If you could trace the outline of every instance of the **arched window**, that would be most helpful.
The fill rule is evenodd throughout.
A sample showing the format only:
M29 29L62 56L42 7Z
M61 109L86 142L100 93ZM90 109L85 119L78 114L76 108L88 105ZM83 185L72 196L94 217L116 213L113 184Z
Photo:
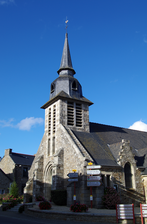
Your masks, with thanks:
M53 82L51 85L51 93L54 92L55 88L55 84Z
M124 169L125 177L125 182L126 188L132 188L132 177L131 166L129 162L128 161L125 165Z
M72 90L77 90L78 89L78 85L76 81L73 81L72 86Z

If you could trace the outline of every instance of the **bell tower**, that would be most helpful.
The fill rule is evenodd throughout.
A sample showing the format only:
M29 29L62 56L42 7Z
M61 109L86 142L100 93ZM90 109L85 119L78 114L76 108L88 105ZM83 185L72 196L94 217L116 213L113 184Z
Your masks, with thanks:
M66 32L64 45L61 62L59 70L57 72L59 76L51 83L50 90L50 97L48 102L44 104L41 108L45 110L45 131L48 136L48 141L52 141L48 144L52 146L52 152L54 152L54 148L56 135L56 131L60 124L72 130L85 132L89 132L89 106L93 104L93 103L84 97L82 93L82 87L79 82L75 77L74 79L75 71L72 66L71 56L70 53L68 41L68 35ZM48 153L50 155L50 148Z

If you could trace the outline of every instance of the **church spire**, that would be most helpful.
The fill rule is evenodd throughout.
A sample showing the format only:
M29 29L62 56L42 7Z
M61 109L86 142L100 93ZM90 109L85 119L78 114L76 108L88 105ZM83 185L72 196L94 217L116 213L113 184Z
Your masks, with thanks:
M57 71L59 75L69 75L73 76L75 73L74 68L73 70L72 63L70 53L68 41L68 35L66 32L64 46L62 56L60 67L58 71Z

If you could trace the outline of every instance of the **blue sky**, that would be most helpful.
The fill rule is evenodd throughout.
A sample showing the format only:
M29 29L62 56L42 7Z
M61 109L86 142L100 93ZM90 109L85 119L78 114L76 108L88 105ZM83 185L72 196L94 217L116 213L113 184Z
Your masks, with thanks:
M3 157L5 149L12 148L14 152L28 154L36 154L44 132L44 110L39 108L49 100L50 84L58 77L57 70L59 70L65 35L65 23L66 17L69 21L68 26L68 31L69 43L73 66L76 72L75 76L81 84L83 89L83 95L94 103L90 108L90 121L98 123L128 128L133 125L132 128L147 131L147 102L146 104L147 91L147 0L141 0L76 0L72 1L62 0L0 0L0 110L0 156Z

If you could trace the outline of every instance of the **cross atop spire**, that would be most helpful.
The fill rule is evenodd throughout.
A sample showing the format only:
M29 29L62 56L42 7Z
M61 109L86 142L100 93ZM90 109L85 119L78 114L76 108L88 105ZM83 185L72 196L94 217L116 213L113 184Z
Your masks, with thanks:
M73 76L75 73L74 68L73 70L72 63L70 53L68 41L68 35L66 32L65 37L65 39L63 51L62 56L60 67L58 71L57 71L59 75L69 75Z

